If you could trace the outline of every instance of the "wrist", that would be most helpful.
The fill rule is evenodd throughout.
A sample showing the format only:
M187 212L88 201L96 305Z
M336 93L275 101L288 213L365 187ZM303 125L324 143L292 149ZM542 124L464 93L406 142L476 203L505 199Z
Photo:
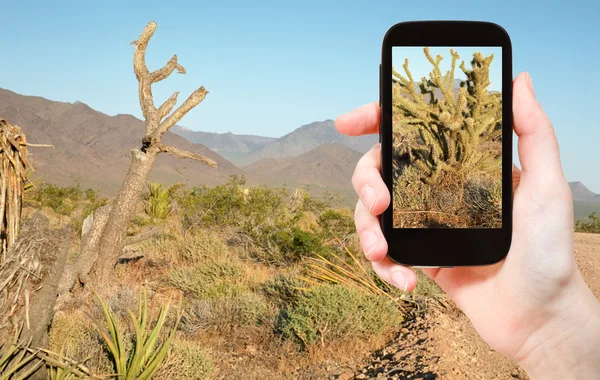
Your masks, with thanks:
M515 359L532 379L564 379L571 378L600 379L600 304L581 278L579 285L576 290L570 293L570 297L557 305L557 313L531 335L521 348Z

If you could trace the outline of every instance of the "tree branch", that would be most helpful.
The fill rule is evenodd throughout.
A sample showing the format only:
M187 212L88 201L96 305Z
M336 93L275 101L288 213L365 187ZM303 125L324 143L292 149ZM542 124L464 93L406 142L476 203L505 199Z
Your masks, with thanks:
M202 162L207 165L215 168L217 167L217 163L211 159L207 157L200 155L171 146L162 144L158 144L157 147L158 151L170 154L182 158L186 158L196 160Z
M159 122L169 114L175 105L177 101L177 98L180 92L176 92L160 106L158 110L158 122Z
M169 116L158 126L158 130L159 136L163 135L178 122L183 118L183 116L200 103L202 102L208 93L208 92L203 86L191 94L185 102L176 110Z
M135 45L134 56L134 71L139 83L139 98L144 118L148 121L153 115L156 110L154 106L153 98L151 88L152 83L151 76L145 62L145 54L148 43L155 31L157 26L156 22L153 21L148 23L137 41L131 43Z
M155 71L150 74L151 78L151 82L154 83L161 81L165 79L175 70L184 75L186 72L185 68L178 63L177 59L177 55L174 55L164 67Z

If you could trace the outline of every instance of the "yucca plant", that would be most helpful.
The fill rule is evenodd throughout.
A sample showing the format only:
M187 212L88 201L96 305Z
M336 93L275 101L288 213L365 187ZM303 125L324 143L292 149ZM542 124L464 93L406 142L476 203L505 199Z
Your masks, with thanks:
M22 328L16 331L12 341L6 351L2 352L4 345L0 345L0 380L20 380L25 379L38 370L43 364L43 362L38 360L37 357L36 352L30 352L25 348L29 346L29 343L22 345L19 342L20 335L22 330ZM25 366L37 360L39 361L36 364L32 366L23 373L19 373Z
M96 323L103 338L110 351L115 368L116 374L122 380L140 380L151 379L165 360L179 322L179 317L167 338L159 344L159 336L167 317L169 309L169 304L161 307L158 318L152 329L147 319L147 299L145 291L140 291L138 313L137 318L130 310L129 313L135 333L135 339L130 353L128 354L124 342L125 337L118 324L116 317L102 298L96 294L100 302L108 329L103 328L100 324Z
M162 183L158 182L148 182L148 189L149 192L145 209L147 215L154 219L164 219L171 213L171 187L164 188Z

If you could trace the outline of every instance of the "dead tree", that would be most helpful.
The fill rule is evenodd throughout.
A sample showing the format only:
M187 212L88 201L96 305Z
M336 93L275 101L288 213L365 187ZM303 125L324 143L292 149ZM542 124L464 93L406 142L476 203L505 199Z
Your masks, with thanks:
M177 102L178 92L176 92L158 107L155 106L152 92L152 85L165 79L176 70L183 75L187 71L179 63L175 54L164 67L152 72L146 66L145 55L148 44L157 27L156 22L149 22L137 41L131 42L135 46L133 63L134 71L139 83L139 101L146 124L146 132L140 147L132 150L130 166L121 189L112 203L103 209L97 210L93 218L90 231L82 239L82 251L79 259L65 275L59 290L63 293L72 287L74 281L78 278L85 283L89 273L93 273L96 279L105 278L111 271L123 250L126 243L126 233L134 214L136 206L142 195L157 155L161 153L166 153L180 157L197 160L215 168L217 163L207 157L166 145L161 142L163 136L192 109L204 100L208 92L204 87L200 87L189 96L185 102L172 112Z
M0 118L0 238L1 250L0 265L8 248L15 242L19 231L21 216L22 202L25 183L27 182L26 171L28 169L27 158L26 139L20 128L16 125L12 125L5 120Z

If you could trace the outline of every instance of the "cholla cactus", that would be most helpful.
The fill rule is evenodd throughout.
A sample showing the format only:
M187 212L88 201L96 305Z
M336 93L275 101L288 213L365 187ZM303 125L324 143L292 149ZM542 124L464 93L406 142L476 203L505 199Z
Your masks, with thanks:
M459 54L452 49L450 51L452 58L451 69L443 75L439 67L443 56L437 55L434 60L426 46L424 52L433 67L428 80L424 76L418 84L414 81L406 59L403 65L406 77L393 70L393 128L394 136L411 136L414 142L410 151L410 157L414 157L412 163L424 173L422 180L427 183L436 183L442 178L441 174L445 172L461 173L465 175L477 172L489 172L500 168L500 154L482 144L489 141L500 141L502 130L502 93L489 93L489 68L494 56L485 57L480 53L475 53L471 62L472 69L467 69L463 61L459 66L468 78L460 83L460 87L455 94L454 75Z

